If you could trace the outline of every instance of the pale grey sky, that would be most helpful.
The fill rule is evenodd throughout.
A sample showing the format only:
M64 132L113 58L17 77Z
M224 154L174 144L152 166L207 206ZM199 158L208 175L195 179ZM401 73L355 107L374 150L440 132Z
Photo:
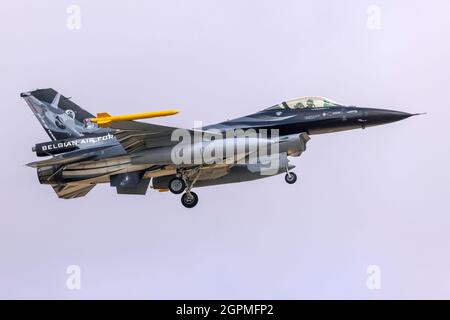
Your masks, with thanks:
M0 13L0 90L3 125L0 231L0 298L157 298L247 298L450 298L449 215L449 191L450 41L450 1L199 1L16 1L3 2ZM197 189L201 201L193 211L182 208L178 195L150 192L145 197L119 196L107 185L98 186L85 198L67 201L58 199L50 187L39 185L35 171L23 165L36 159L30 147L48 138L18 93L37 88L52 87L93 113L105 111L115 114L155 110L168 107L181 109L181 114L154 122L189 128L196 119L208 124L247 114L295 96L320 95L347 104L369 107L382 107L429 114L381 127L313 137L301 158L293 160L300 179L296 185L287 185L282 176L241 184ZM79 264L82 274L82 288L78 292L66 289L66 267ZM66 8L73 3L81 8L81 30L68 30ZM381 290L369 290L366 286L368 265L379 265L381 272ZM367 28L367 9L371 4L380 9L380 31Z

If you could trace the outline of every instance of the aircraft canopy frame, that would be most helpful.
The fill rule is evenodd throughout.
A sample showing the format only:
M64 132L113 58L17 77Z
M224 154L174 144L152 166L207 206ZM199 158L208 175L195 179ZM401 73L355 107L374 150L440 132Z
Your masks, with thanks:
M293 109L314 109L334 107L342 106L342 105L324 97L316 96L306 96L289 100L265 109L264 110Z

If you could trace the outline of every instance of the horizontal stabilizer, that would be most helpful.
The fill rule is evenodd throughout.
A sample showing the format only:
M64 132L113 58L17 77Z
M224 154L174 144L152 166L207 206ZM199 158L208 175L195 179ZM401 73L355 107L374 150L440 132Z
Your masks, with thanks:
M59 198L66 199L71 199L76 198L83 197L90 191L95 187L95 184L66 184L64 185L60 185L52 186L54 190L57 194Z
M96 158L96 156L91 154L86 154L88 155L83 155L69 158L55 157L54 158L41 161L36 161L26 164L28 166L34 168L39 168L48 166L59 165L67 165L72 163L91 160Z

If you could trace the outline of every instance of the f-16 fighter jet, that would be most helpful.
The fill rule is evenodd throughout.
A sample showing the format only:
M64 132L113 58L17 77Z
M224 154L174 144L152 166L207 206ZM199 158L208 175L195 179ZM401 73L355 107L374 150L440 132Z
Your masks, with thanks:
M170 191L174 194L181 194L182 205L190 209L198 204L198 197L193 188L254 180L285 173L285 181L290 184L296 183L297 177L292 170L295 166L289 163L289 157L298 157L304 152L311 135L363 128L395 122L415 115L405 112L343 105L321 97L305 97L286 101L250 115L208 126L191 129L184 129L139 122L134 120L177 114L178 110L170 110L113 116L106 113L99 113L95 116L80 107L71 100L52 89L40 89L21 94L49 136L51 141L37 144L32 148L38 157L48 157L44 160L32 162L27 165L37 169L39 183L51 185L59 198L70 199L85 196L96 184L107 183L116 188L118 194L145 195L151 183L151 188L161 191Z

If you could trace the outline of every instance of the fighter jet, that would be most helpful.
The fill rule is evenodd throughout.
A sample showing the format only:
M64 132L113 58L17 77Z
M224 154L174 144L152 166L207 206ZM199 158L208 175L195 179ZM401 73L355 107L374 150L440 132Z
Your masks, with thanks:
M304 152L311 135L322 134L381 125L401 120L416 115L399 111L351 106L337 103L325 98L315 96L298 98L280 103L243 117L199 128L185 129L140 122L134 120L177 114L178 110L166 110L146 113L112 116L103 112L95 116L80 107L71 100L52 89L39 89L21 94L52 141L36 144L32 149L38 157L48 157L43 160L31 162L28 166L36 168L39 182L51 186L59 198L68 199L83 197L97 184L107 183L116 188L118 194L145 195L149 187L155 190L181 194L181 204L187 208L194 208L198 202L198 197L192 188L249 181L284 174L286 183L293 184L298 180L292 169L296 167L290 163L290 157L298 157Z

